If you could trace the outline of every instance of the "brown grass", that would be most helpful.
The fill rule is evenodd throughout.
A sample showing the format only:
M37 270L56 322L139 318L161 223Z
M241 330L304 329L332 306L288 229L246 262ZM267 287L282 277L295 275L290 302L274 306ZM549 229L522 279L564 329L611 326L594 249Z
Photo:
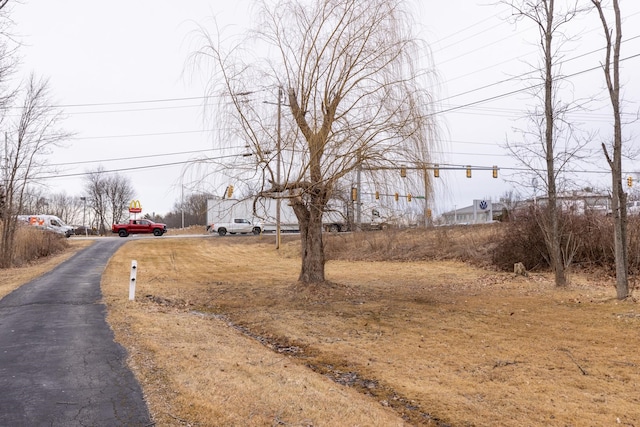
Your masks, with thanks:
M208 234L205 226L193 225L188 227L182 228L175 228L169 227L166 235L197 235L199 234L206 235Z
M112 259L103 277L103 292L117 340L130 350L130 363L141 382L157 425L414 425L535 426L640 425L640 396L635 389L640 377L638 354L640 314L634 300L619 302L609 280L573 275L570 288L558 291L544 274L535 274L527 278L489 271L458 261L415 261L421 256L443 257L446 251L491 258L483 242L493 231L472 232L473 228L464 228L462 237L450 228L436 232L432 240L421 234L419 241L399 232L386 236L382 233L333 236L329 242L328 284L307 287L296 283L299 268L298 241L286 242L278 253L269 236L225 238L145 239L128 242ZM130 259L139 261L137 301L127 301ZM362 261L364 251L372 259L384 259L384 254L398 261Z
M51 231L44 231L27 225L23 225L19 223L16 229L14 243L12 249L12 260L13 266L20 267L34 262L42 258L46 258L65 251L68 247L67 242L67 238ZM4 224L0 223L0 230Z

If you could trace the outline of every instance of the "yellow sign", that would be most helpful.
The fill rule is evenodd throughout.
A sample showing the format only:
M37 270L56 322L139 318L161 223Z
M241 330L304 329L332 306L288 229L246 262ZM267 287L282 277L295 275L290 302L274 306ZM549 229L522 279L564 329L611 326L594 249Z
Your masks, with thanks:
M132 213L138 213L142 212L141 204L139 200L132 200L129 205L129 212Z

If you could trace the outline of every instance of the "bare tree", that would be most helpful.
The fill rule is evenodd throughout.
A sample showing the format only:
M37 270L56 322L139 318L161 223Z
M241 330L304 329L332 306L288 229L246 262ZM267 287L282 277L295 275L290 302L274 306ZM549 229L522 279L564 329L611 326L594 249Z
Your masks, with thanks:
M621 14L618 0L613 0L614 22L614 28L610 28L603 7L601 0L591 0L599 15L603 28L606 41L606 57L602 66L613 111L614 127L613 144L612 142L613 156L610 152L606 144L602 142L602 148L611 170L612 186L612 210L614 221L614 239L616 274L616 290L618 299L623 299L629 296L628 279L628 258L626 194L623 188L622 173L622 131L620 85L620 55L622 39L622 25Z
M194 225L206 225L207 217L207 204L209 199L215 198L215 196L209 193L195 193L185 196L185 200L180 200L175 202L172 211L163 216L160 222L164 222L169 228L181 228L184 224L185 228Z
M63 192L50 194L47 200L47 206L46 213L57 216L67 224L73 224L77 218L78 206L75 198Z
M108 211L108 203L106 194L107 190L107 177L102 167L100 167L96 170L86 175L85 184L85 191L87 195L87 201L91 210L93 211L94 225L98 232L102 235L106 234L106 226Z
M540 224L548 249L550 266L554 271L556 286L566 286L566 270L570 258L563 253L563 241L558 200L560 177L567 169L572 161L578 160L578 156L588 141L579 137L577 129L564 118L571 107L566 103L561 102L559 86L562 80L559 73L560 46L568 39L563 31L564 27L583 11L578 5L577 1L565 9L556 8L556 0L505 0L500 2L510 6L515 20L529 20L537 27L542 55L542 64L539 68L541 83L537 82L529 88L532 94L541 101L541 106L529 114L532 127L521 131L524 143L510 144L508 147L514 156L527 166L545 184L547 192L546 206L540 218ZM542 169L536 169L540 156L542 156Z
M31 184L35 183L45 172L52 172L44 159L48 153L70 135L57 127L62 119L61 113L51 106L47 81L38 79L32 74L23 86L17 99L21 99L20 113L16 121L10 124L9 128L13 130L5 134L4 166L5 205L0 214L3 222L3 226L0 246L0 266L7 267L11 266L17 213L22 210L26 192Z
M106 177L105 184L105 194L108 206L111 216L111 224L120 223L124 218L125 212L134 195L134 191L130 179L124 176L113 173Z
M421 49L409 26L412 21L402 0L320 0L309 2L286 0L275 2L263 0L257 39L223 50L208 33L198 56L211 59L217 71L210 78L212 93L225 95L220 105L225 112L215 117L232 117L235 140L241 138L254 162L254 173L249 179L263 179L259 195L285 199L293 208L300 226L302 263L299 280L304 283L316 283L325 281L325 264L322 224L323 214L341 182L346 179L353 183L354 174L391 168L406 162L408 152L420 153L421 162L426 163L432 144L433 116L427 114L430 97L425 88L431 75L428 69L418 67L418 61L428 55L428 49ZM255 97L256 81L276 89L278 109L285 107L286 113L279 116L274 130L272 115L264 115L264 103L252 101L247 94ZM263 52L276 52L276 58L247 59L246 50L253 46Z
M89 206L93 213L94 225L100 234L106 234L112 224L118 223L123 220L129 204L133 198L135 193L129 178L115 173L106 173L101 166L98 169L87 174L85 180L85 190Z

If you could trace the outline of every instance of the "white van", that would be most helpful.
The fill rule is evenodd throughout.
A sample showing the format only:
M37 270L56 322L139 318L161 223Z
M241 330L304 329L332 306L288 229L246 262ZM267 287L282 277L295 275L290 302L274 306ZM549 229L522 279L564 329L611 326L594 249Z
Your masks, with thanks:
M30 225L43 229L52 231L70 237L73 233L73 227L66 225L59 217L52 215L19 215L18 220L25 222Z

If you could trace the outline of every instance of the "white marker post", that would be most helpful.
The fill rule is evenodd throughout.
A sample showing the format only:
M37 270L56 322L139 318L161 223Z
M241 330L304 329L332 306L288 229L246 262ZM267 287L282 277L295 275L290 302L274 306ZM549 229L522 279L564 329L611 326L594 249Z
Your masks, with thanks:
M136 276L137 274L137 262L136 260L132 260L131 265L130 281L129 288L129 300L132 301L135 299Z

